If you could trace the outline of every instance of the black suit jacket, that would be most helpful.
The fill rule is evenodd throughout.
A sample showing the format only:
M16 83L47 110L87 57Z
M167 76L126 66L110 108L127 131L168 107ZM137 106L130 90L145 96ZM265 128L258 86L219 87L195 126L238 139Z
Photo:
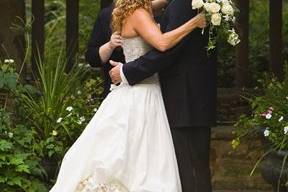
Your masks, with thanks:
M163 97L169 121L171 127L191 127L200 126L207 127L215 124L216 108L216 64L215 53L212 53L208 58L206 49L208 41L208 28L203 36L200 29L196 29L186 37L177 45L173 48L165 52L160 52L154 49L138 59L123 66L123 72L131 86L138 83L155 73L159 73ZM174 0L169 4L161 22L161 31L166 32L172 30L183 24L197 14L197 11L191 9L191 0Z
M110 25L113 7L112 5L108 7L103 9L98 16L96 21L89 41L87 50L85 55L86 57L86 61L93 67L102 67L104 75L104 97L108 94L110 89L111 81L109 74L109 69L110 71L111 67L110 63L102 63L99 53L99 48L103 45L109 41L112 33ZM125 62L123 51L121 48L116 48L118 49L115 49L110 59L115 61L124 62Z

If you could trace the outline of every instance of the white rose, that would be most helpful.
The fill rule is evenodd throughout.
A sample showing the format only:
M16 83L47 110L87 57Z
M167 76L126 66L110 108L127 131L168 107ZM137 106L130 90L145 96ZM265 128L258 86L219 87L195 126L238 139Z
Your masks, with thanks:
M192 0L192 8L194 9L198 9L202 8L204 4L203 0Z
M192 0L192 8L195 9L201 9L199 8L203 7L204 3L203 0Z
M230 3L229 0L222 0L222 3L225 4L229 4Z
M214 2L209 4L209 9L211 13L218 13L220 11L221 7L218 3Z
M212 24L215 26L220 26L221 22L222 19L220 14L218 13L214 13L213 15L212 13L211 20Z
M208 12L210 12L210 3L204 3L204 9Z
M223 14L232 16L233 14L234 16L234 11L233 7L229 4L223 4L222 9L221 10Z

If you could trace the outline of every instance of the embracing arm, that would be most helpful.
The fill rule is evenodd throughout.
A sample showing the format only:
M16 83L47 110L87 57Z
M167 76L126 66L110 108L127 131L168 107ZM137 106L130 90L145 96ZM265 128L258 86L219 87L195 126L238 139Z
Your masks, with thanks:
M149 52L145 55L141 57L134 61L125 64L122 69L125 76L130 85L133 85L154 74L155 73L160 72L171 65L174 64L177 58L181 52L190 41L189 40L195 33L200 34L202 30L198 30L193 32L187 36L174 47L165 52L160 52L154 49ZM178 0L172 2L167 9L166 13L163 18L162 23L165 23L165 25L162 25L162 31L170 31L174 29L188 21L197 14L197 11L191 11L191 0ZM173 17L170 17L170 14L173 14Z
M129 22L130 21L136 33L140 35L144 40L150 44L155 48L160 51L164 52L173 47L192 31L197 28L206 27L206 20L204 14L199 14L192 18L182 25L175 29L166 33L162 33L161 31L155 22L152 15L147 11L143 9L137 9L134 13L130 18Z

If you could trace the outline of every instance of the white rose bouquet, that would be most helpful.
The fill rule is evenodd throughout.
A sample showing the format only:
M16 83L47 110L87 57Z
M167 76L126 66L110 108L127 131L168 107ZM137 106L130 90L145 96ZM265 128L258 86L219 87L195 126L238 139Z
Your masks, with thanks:
M213 31L217 30L215 31L221 30L224 32L227 37L227 42L233 46L235 46L240 43L240 39L238 34L236 33L235 28L235 24L236 18L234 14L235 14L236 7L232 0L192 0L192 9L198 9L199 11L203 10L204 11L208 21L210 23L209 34L208 51L214 49L216 45L217 35L215 38L213 35ZM202 32L203 34L205 29L204 28Z

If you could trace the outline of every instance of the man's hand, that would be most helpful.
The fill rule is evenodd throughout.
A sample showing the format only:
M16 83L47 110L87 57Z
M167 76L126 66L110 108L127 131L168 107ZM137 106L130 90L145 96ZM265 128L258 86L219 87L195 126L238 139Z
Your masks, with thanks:
M121 81L120 69L122 65L122 63L118 62L117 62L110 60L110 64L113 66L115 66L110 70L109 74L113 83L113 84L117 84L121 82L122 80Z

